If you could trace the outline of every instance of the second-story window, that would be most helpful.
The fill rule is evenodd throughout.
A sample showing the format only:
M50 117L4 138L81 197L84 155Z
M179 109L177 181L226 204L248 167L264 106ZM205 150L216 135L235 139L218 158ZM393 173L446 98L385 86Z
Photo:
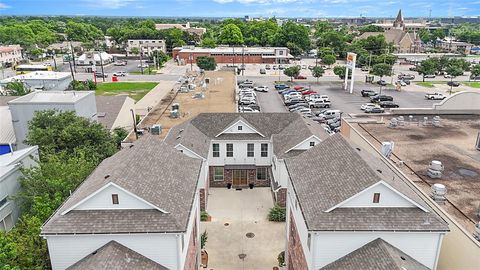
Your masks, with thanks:
M248 145L247 143L247 157L254 157L254 145L253 143L249 143Z
M262 144L261 145L261 157L268 157L268 144L264 143Z
M226 144L226 156L229 157L233 157L233 144Z
M218 143L214 143L213 146L213 157L219 157L220 155L220 148Z

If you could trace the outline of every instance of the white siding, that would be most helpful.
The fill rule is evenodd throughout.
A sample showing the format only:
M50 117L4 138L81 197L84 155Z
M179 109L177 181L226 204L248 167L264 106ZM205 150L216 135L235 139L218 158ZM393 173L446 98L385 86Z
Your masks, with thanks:
M299 205L293 190L290 180L289 183L287 195L287 224L286 228L287 232L286 237L287 244L289 239L290 219L290 213L292 213L296 224L295 224L299 235L300 241L302 245L303 251L308 265L308 269L319 269L317 268L311 268L312 262L312 256L310 250L308 246L308 232L304 218ZM285 256L287 258L289 257Z
M176 149L180 151L187 156L192 158L201 159L201 156L200 156L191 150L180 144L176 146L175 145L175 150Z
M260 135L252 126L248 124L243 121L239 120L234 124L229 127L222 132L221 134L246 134L258 134Z
M351 252L376 239L381 238L404 252L429 268L434 269L435 263L437 259L437 253L441 240L441 233L389 232L317 232L314 238L315 244L315 256L313 257L314 267L310 269L318 269L346 255Z
M63 270L85 257L110 241L113 240L170 269L179 269L178 265L177 250L177 239L181 236L172 234L131 234L127 235L69 235L47 236L46 237L53 270Z
M315 144L316 145L322 141L315 136L311 136L302 142L291 149L292 150L307 150L311 148L313 146L310 146L310 142L314 142Z
M284 160L282 159L278 159L274 158L273 162L272 171L274 178L274 179L279 185L283 187L287 187L289 179L289 177Z
M209 166L222 166L226 164L230 165L241 164L254 164L258 166L271 166L272 150L272 146L267 139L266 141L213 141L210 145L209 158ZM212 150L212 143L218 143L220 147L220 157L213 157ZM226 157L226 143L233 143L233 157ZM247 157L247 143L254 143L254 157ZM268 143L268 153L267 157L261 157L261 143Z
M415 205L386 186L381 183L380 184L373 186L359 194L355 195L352 199L346 202L338 207L416 207ZM373 203L373 199L374 193L380 193L380 198L379 203Z
M190 214L189 221L187 229L187 231L184 235L183 240L183 249L182 251L182 246L179 247L179 254L181 254L180 259L179 269L184 269L184 267L189 246L189 242L192 235L193 231L194 224L196 224L197 232L197 254L199 254L200 250L200 240L198 231L199 229L200 214L199 201L199 196L198 189L196 192L194 201L191 213Z
M75 210L113 209L153 209L153 207L128 193L120 189L113 185L109 185L109 186L99 192L92 197L75 208ZM112 204L112 194L118 194L119 204Z

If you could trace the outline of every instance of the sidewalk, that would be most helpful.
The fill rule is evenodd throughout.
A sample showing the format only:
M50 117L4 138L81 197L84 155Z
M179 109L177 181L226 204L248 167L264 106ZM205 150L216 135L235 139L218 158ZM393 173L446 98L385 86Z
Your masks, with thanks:
M170 92L176 82L174 81L160 81L158 85L157 85L140 100L135 104L135 108L136 114L140 115L141 117L145 116L148 112L148 108L152 109L160 102L162 98L164 98L167 93Z

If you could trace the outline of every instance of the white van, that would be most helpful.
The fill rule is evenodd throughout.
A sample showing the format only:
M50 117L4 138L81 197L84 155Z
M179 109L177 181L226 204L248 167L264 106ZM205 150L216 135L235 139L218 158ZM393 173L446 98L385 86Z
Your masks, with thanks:
M294 92L284 95L284 99L287 100L293 98L302 98L302 94L297 92Z
M336 117L340 118L342 113L340 110L328 110L318 116L320 117L328 120L329 119L336 118Z

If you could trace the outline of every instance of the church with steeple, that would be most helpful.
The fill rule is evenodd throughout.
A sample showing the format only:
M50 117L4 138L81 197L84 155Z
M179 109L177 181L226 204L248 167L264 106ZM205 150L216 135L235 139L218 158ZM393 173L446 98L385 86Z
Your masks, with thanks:
M392 21L372 24L381 27L384 29L384 32L366 32L357 38L362 39L368 38L370 36L384 35L386 41L394 44L395 52L398 53L416 53L421 52L421 42L420 38L418 34L419 30L426 27L426 22L419 22L405 21L400 9L394 21Z

